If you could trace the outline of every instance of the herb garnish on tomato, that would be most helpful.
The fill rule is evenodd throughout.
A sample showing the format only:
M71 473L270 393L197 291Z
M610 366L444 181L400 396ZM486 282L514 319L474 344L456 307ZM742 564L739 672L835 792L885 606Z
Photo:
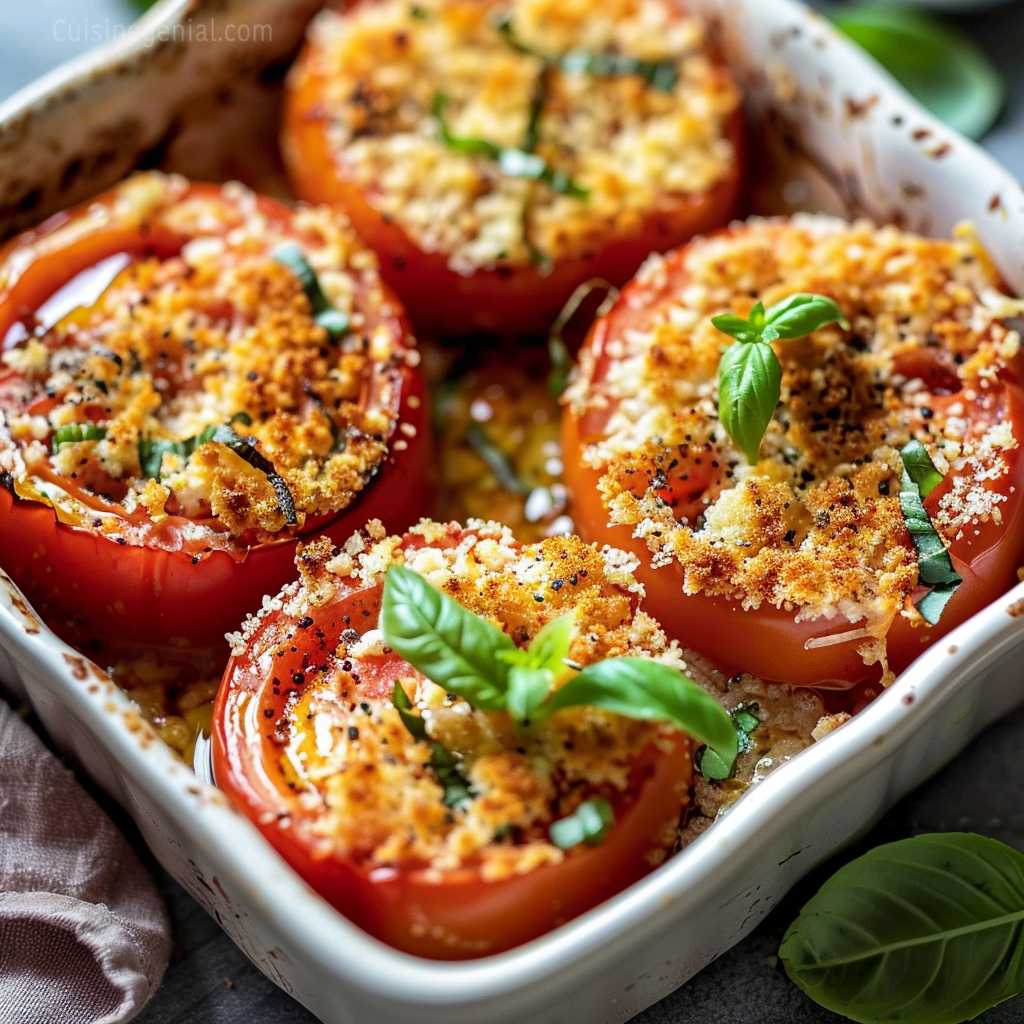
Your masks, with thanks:
M388 645L431 680L479 709L506 712L520 728L535 728L557 711L576 706L597 707L635 719L667 722L707 744L730 772L737 753L737 735L728 714L715 699L680 671L653 660L634 657L610 657L581 668L568 660L576 616L572 611L548 622L525 649L517 647L507 634L426 583L420 575L402 567L391 567L386 574L381 607L381 628Z

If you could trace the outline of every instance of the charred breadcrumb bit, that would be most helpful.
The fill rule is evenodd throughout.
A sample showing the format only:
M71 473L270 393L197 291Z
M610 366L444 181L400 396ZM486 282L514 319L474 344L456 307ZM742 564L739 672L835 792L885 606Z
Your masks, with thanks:
M797 609L799 619L866 620L864 654L868 664L885 656L877 642L897 614L919 617L910 600L918 581L917 553L910 542L899 500L900 450L913 436L925 444L941 470L955 463L973 468L940 503L934 524L950 541L974 521L999 517L1001 496L986 483L1009 472L1007 457L1019 444L1000 416L987 385L1020 351L1020 337L1009 317L1019 314L1019 304L1001 292L999 275L968 226L960 227L952 240L927 239L897 229L802 214L788 220L759 219L688 246L683 258L686 286L670 291L663 256L651 257L637 276L662 292L644 321L635 317L630 331L605 339L612 366L600 378L592 350L565 398L576 417L597 416L605 424L582 457L601 474L600 490L610 518L646 540L654 566L676 563L683 569L682 591L730 596L749 609L765 605ZM767 306L799 292L821 293L836 301L850 322L849 333L836 324L775 346L783 368L781 403L767 431L759 464L750 467L718 423L717 368L725 338L709 321L725 311L746 317L756 296ZM935 396L960 393L992 408L994 426L965 436L962 405ZM696 477L698 499L685 498L687 474ZM665 486L676 486L684 501L667 501Z
M680 197L706 192L732 172L737 156L728 137L728 123L741 99L728 74L709 58L703 26L666 3L612 0L596 5L589 0L430 0L427 18L414 17L406 0L384 0L321 13L310 27L314 46L292 71L291 84L298 89L309 76L324 77L330 141L347 176L368 192L385 221L399 225L424 252L445 254L452 270L467 275L479 268L497 266L500 273L536 261L538 251L549 259L586 258L612 239L634 235L642 218ZM455 136L483 138L501 148L527 147L586 192L585 196L561 194L546 183L500 173L496 163L444 145L432 109L436 95L445 97L444 118ZM635 73L605 77L584 73L547 73L541 113L531 127L531 109L545 65L537 52L551 60L574 50L668 63L676 69L672 88L658 89ZM537 53L522 52L497 28L498 17L508 17L515 40Z
M320 808L314 829L326 849L374 865L412 863L439 871L479 862L484 879L496 880L561 860L566 854L547 839L549 822L572 812L587 792L628 793L633 760L649 744L670 743L671 731L664 725L639 722L592 708L573 708L554 716L536 731L519 732L507 715L478 711L410 668L399 680L430 739L453 754L473 793L469 802L452 809L443 803L444 790L430 766L431 744L415 740L389 699L346 696L357 679L359 661L382 653L375 614L355 644L325 652L325 665L287 708L281 727L281 767L310 806ZM523 546L505 526L476 520L463 530L455 524L423 521L403 540L370 529L348 546L354 553L338 575L337 551L320 541L304 546L299 559L301 582L283 594L279 607L289 616L311 614L332 598L335 586L378 586L390 564L405 564L472 611L496 623L518 642L527 642L553 617L574 608L591 627L574 638L569 657L576 665L624 654L646 656L683 668L682 654L650 617L635 609L641 591L630 573L630 559L565 536ZM651 856L659 860L671 846L678 821L671 821L662 835L651 835ZM568 571L581 580L579 587L553 590L548 585ZM247 623L248 637L257 635L267 612ZM532 599L541 586L549 593L542 606ZM689 797L679 792L680 814Z
M54 504L66 520L86 519L101 533L129 530L128 542L172 549L205 541L208 549L260 542L350 505L389 457L389 438L398 431L395 396L407 350L387 293L377 277L375 261L343 219L325 209L300 207L292 213L270 212L257 197L237 183L210 190L193 189L181 178L151 173L133 177L65 229L72 233L147 220L155 230L185 239L178 254L125 257L98 299L39 329L2 353L2 366L18 375L21 389L0 415L0 468L11 475L17 494ZM298 276L273 257L277 246L297 239L332 306L368 331L365 340L353 332L332 341L316 320ZM63 425L98 424L100 437L51 447L48 439ZM192 452L180 447L210 429L230 425L248 447L192 442ZM26 253L0 267L0 286L16 278ZM41 248L69 241L59 230L37 243ZM32 413L32 403L47 395L45 413ZM296 507L291 526L283 487Z

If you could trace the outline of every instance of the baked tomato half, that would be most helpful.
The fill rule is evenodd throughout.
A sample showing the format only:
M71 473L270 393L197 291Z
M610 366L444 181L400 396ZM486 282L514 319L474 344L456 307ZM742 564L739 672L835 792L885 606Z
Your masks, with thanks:
M318 529L341 538L372 517L400 529L430 509L423 478L427 433L422 382L402 307L376 273L376 261L339 217L323 210L290 208L235 185L191 184L178 177L146 174L11 241L0 256L0 562L52 627L74 643L118 636L152 646L219 646L264 593L274 593L291 576L296 538Z
M309 201L339 204L381 259L382 274L402 297L416 326L453 334L484 330L508 334L544 333L578 284L595 277L622 284L646 256L727 223L736 214L743 166L740 95L727 70L711 52L702 25L670 0L613 0L600 4L566 4L559 0L436 0L420 5L401 0L360 0L320 14L287 81L283 136L284 159L296 195Z
M496 523L467 529L424 521L405 536L386 536L377 523L338 550L323 540L306 546L298 559L302 579L248 622L239 636L216 701L212 734L214 778L298 873L355 924L398 949L433 959L469 958L495 953L533 939L601 902L649 872L669 854L688 803L692 774L691 740L664 723L636 721L592 706L565 707L536 725L517 723L503 710L484 710L423 676L388 646L379 627L382 581L389 566L402 566L504 631L521 650L554 618L576 611L569 652L575 667L626 654L678 667L680 654L651 619L636 611L636 586L620 558L572 538L555 538L524 546ZM567 841L553 826L568 819L572 830L586 814L602 824Z
M1014 584L1024 557L1024 396L1019 335L1011 321L1021 306L1001 292L1000 278L972 234L945 241L818 216L792 220L751 221L648 262L590 333L564 410L564 450L570 502L581 535L627 548L643 560L636 573L647 589L647 606L671 634L729 671L748 671L769 680L827 687L890 679L930 644ZM717 313L746 317L758 298L768 307L798 293L822 294L838 304L850 326L828 325L805 337L772 342L782 367L781 395L754 466L748 463L719 420L717 370L728 339L710 323ZM916 607L923 595L919 558L901 501L902 449L913 439L921 443L943 478L923 504L962 582L933 623Z

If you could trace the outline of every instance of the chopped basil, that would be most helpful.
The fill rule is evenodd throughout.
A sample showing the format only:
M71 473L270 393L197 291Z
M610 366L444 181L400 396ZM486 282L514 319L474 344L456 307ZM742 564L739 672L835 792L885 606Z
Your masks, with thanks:
M457 757L439 742L430 742L431 756L429 764L444 791L442 801L446 807L457 808L472 799L473 791L469 781L460 773Z
M413 706L400 682L396 682L392 688L391 700L408 732L418 741L428 741L428 736L424 722L421 716L413 713Z
M423 719L412 712L412 705L403 687L396 682L392 691L391 699L404 725L416 741L429 743L431 752L429 767L434 771L439 783L445 790L443 802L447 807L457 807L469 800L473 794L469 783L459 770L457 758L439 742L430 740Z
M164 454L172 454L186 460L202 445L214 439L218 426L208 426L198 434L178 441L167 439L154 439L140 438L138 444L141 474L145 478L160 479L162 472L162 462ZM241 412L235 414L230 421L231 425L240 422L247 426L252 422L248 414Z
M519 476L511 459L489 436L479 422L473 420L466 426L465 439L470 448L483 460L501 488L515 494L528 495L534 489Z
M932 625L938 622L946 605L963 580L953 567L946 545L936 530L923 504L923 499L941 480L941 476L921 444L912 440L901 451L903 469L899 499L905 522L917 548L919 583L928 588L927 592L915 602L915 606L927 623Z
M604 797L597 797L581 803L572 814L554 822L549 827L549 838L553 845L565 850L570 849L582 843L590 845L599 845L614 825L614 812L609 802Z
M325 329L332 340L336 341L350 330L351 324L349 316L333 307L325 295L316 274L299 245L294 242L286 242L276 248L273 253L274 260L286 267L297 276L310 305L314 320L317 324Z
M594 77L620 77L630 75L638 76L656 90L668 93L673 91L678 80L678 69L674 60L645 60L618 53L571 50L561 55L547 54L526 44L516 36L509 15L501 15L494 20L495 27L518 52L540 59L546 66L555 68L568 75L590 75Z
M604 290L606 295L592 315L596 318L604 316L618 297L619 291L614 285L600 278L593 278L579 285L563 306L550 329L548 339L548 350L551 363L551 370L548 381L549 391L556 397L560 397L567 385L573 362L569 347L564 340L565 331L586 300L594 291Z
M918 490L922 499L926 499L933 489L942 482L943 477L934 464L923 444L914 438L904 446L900 453L903 466Z
M758 705L740 706L730 713L737 732L738 749L741 753L751 748L750 734L760 725L760 720L755 713ZM698 756L698 767L703 777L710 781L721 781L729 778L732 773L734 765L727 764L717 752L709 747L705 747Z
M293 498L287 484L268 459L256 449L256 438L239 436L231 425L208 426L198 434L180 441L164 439L155 440L140 438L138 447L142 476L159 480L161 475L164 454L175 454L187 460L202 444L215 443L226 446L251 466L264 474L274 490L278 503L288 525L297 524L297 515ZM233 416L231 423L240 422L246 425L251 425L251 419L245 412Z
M76 443L86 441L96 441L104 439L107 433L106 428L90 424L82 424L75 423L63 425L55 430L52 439L52 451L54 455L63 444Z
M575 183L566 172L551 168L541 156L516 147L502 147L487 139L475 136L460 136L452 133L444 119L443 113L448 99L439 91L434 97L431 112L438 126L442 141L448 149L469 156L480 156L494 161L502 172L509 176L545 182L556 193L582 198L588 195L590 191Z

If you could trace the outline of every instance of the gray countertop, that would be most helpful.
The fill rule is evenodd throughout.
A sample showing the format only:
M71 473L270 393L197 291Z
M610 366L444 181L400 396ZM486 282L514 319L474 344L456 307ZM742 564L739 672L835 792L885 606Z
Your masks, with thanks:
M979 737L954 764L894 807L863 840L811 874L779 904L753 933L673 994L635 1018L635 1024L800 1024L832 1024L846 1019L818 1007L789 982L776 959L783 932L824 879L849 858L880 843L930 831L975 831L1024 851L1024 779L1019 752L1024 741L1024 707ZM137 840L166 897L173 925L174 953L163 984L137 1020L142 1024L314 1024L315 1018L261 975L204 911L156 864ZM7 0L0 6L0 99L58 63L107 38L133 15L127 0L37 0L33 5ZM981 143L1019 177L1024 176L1024 63L1020 57L1024 35L1024 5L1014 2L977 15L950 18L956 28L974 37L1002 69L1010 88L1004 115ZM990 1010L978 1019L986 1024L1019 1024L1024 1021L1023 995ZM133 825L112 809L130 837L136 836Z

